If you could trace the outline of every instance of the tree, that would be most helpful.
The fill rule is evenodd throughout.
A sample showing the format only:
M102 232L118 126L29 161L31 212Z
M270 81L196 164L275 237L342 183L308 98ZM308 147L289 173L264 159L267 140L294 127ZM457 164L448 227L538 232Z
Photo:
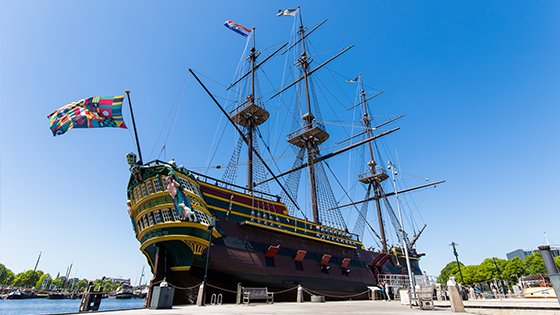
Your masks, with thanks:
M105 280L103 283L103 291L112 291L113 284L111 280Z
M524 275L525 273L526 266L524 261L520 258L516 256L507 262L502 273L504 280L508 280L506 281L513 283L517 283L520 277Z
M539 252L535 252L525 258L526 271L526 275L545 274L547 274L547 272L543 261L540 253Z
M0 272L1 270L0 279L0 285L5 285L3 284L10 285L13 280L15 277L14 273L9 269L5 267L6 266L0 263Z
M467 266L462 266L461 270L461 274L460 272L459 274L459 269L457 266L450 275L456 277L459 283L461 280L461 275L462 273L463 279L463 284L465 285L469 285L474 284L476 275L478 269L478 265L471 265Z
M88 281L85 279L81 279L83 280L79 280L75 287L75 289L76 289L80 291L84 291L87 287Z
M453 261L449 263L441 270L440 275L437 280L438 283L445 283L449 280L449 276L453 273L456 268L458 273L458 269L457 262ZM459 263L461 267L465 267L464 266L460 261Z
M48 286L52 280L52 277L48 273L42 275L35 284L35 288L40 289L38 288L44 289L48 289ZM44 286L43 288L43 284L44 282Z

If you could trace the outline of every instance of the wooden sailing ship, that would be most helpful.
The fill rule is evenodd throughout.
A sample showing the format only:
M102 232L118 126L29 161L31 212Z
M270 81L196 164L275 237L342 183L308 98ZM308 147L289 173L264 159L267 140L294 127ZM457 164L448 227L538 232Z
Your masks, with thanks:
M388 247L381 210L382 204L395 192L385 193L381 185L390 176L375 162L372 141L398 130L398 127L376 135L366 105L368 100L362 86L361 100L357 105L363 109L364 132L354 137L365 135L365 139L326 155L320 155L320 145L330 137L323 124L316 120L313 111L309 80L316 71L348 50L352 45L314 69L310 68L311 58L306 49L307 35L315 30L307 31L300 17L298 38L292 46L284 44L262 62L256 63L260 53L256 50L254 37L248 60L250 69L229 87L249 79L248 92L234 109L227 112L206 88L195 74L191 72L239 133L240 144L247 144L247 185L241 186L233 183L231 175L241 152L239 144L223 179L213 178L176 165L174 161L166 162L157 160L145 163L131 152L127 157L132 170L128 186L129 214L142 252L146 257L154 275L152 285L164 280L177 288L173 304L192 303L196 298L198 286L204 278L207 253L211 246L208 270L208 291L224 294L224 300L234 301L237 284L249 287L267 287L270 292L278 292L274 299L295 301L295 287L300 285L309 292L324 295L328 298L367 298L368 286L377 286L379 274L402 274L407 273L403 246ZM301 105L304 113L298 129L287 136L287 142L296 148L297 156L293 168L276 176L262 157L256 145L255 133L258 126L266 123L270 115L261 99L255 95L255 72L264 62L279 52L296 48L302 49L297 62L301 76L274 95L278 95L301 83ZM368 171L357 178L367 186L366 199L339 206L334 200L331 189L327 189L322 161L362 145L369 146ZM380 250L365 249L362 238L367 210L362 209L353 233L348 230L339 208L375 201L379 222ZM297 199L299 176L303 168L308 170L312 218L300 214ZM410 253L410 272L416 275L421 274L418 262L420 255L412 248L414 241L404 243ZM268 192L266 182L275 180L280 188L279 196ZM400 234L399 239L406 239L406 235Z

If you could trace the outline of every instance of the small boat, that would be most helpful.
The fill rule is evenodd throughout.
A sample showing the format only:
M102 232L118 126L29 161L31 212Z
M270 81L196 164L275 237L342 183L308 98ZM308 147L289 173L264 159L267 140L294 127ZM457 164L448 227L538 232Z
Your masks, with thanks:
M47 299L66 299L70 297L70 295L68 293L64 292L52 292L48 294Z
M133 293L131 289L127 287L123 287L115 291L115 293L109 295L109 298L120 299L130 299L134 297Z
M17 290L9 293L6 297L6 299L26 299L33 298L37 296L38 295L32 291L23 290L25 291Z

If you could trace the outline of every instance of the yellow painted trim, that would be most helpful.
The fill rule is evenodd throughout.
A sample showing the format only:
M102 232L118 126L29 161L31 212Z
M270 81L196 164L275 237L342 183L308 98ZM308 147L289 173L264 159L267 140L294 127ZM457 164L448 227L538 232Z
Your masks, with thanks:
M190 271L191 266L178 266L174 267L169 268L173 271Z
M155 265L151 259L149 254L144 250L141 250L141 251L146 257L150 266L150 267L154 269L155 267Z
M319 232L315 230L302 228L296 226L283 223L279 223L275 221L261 219L261 221L265 221L271 224L277 225L279 224L287 228L299 230L304 232L311 231L314 233L318 233L325 236L333 237L332 235ZM322 226L303 220L292 217L288 217L284 216L284 217L294 221L304 222L307 224L311 224L317 227L322 227ZM300 234L294 232L277 229L284 232L291 233L295 235L304 236L308 238L316 240L325 241L319 238L309 236ZM243 217L250 218L252 217L246 214L231 210L233 211L229 212ZM218 207L212 206L213 209L224 212L227 212L227 210ZM360 244L363 248L363 243L354 241L355 244ZM334 237L340 240L347 240L338 237ZM342 245L338 243L332 242L333 244ZM328 228L335 231L337 229ZM257 226L261 226L258 223ZM345 232L340 230L337 230L338 231ZM343 246L349 246L348 244ZM329 242L331 241L326 241Z
M173 222L167 222L163 223L155 224L146 228L139 233L136 240L140 241L147 233L157 229L163 228L178 227L191 227L207 231L208 226L204 224L200 223L190 222L175 221ZM212 233L213 237L218 238L223 236L214 228Z
M134 214L140 206L146 202L156 198L161 197L170 196L168 191L165 190L161 192L156 192L149 194L145 197L142 197L141 199L134 203L133 210ZM201 197L194 193L187 190L182 190L187 194L198 199L203 204L207 207L208 206L203 197ZM159 205L151 208L148 208L141 212L136 214L136 217L140 216L144 214L144 212L149 212L148 210L152 209L157 210L156 207L163 207L161 209L170 208L163 205ZM203 207L196 205L191 205L201 211L209 215L211 214ZM151 177L144 181L134 189L141 187L139 186L149 181L151 184L153 179L156 179L156 177ZM182 178L187 180L187 178L182 177ZM170 205L174 205L171 202ZM154 190L155 191L155 187Z
M293 232L287 231L277 228L268 226L246 221L243 225L249 225L261 228L273 230L279 232L306 238L322 242L340 246L352 249L356 249L356 246L342 244L318 238L300 234ZM356 244L360 244L361 243L355 242Z
M163 236L160 236L152 238L148 240L141 245L140 250L143 251L148 246L158 242L163 242L175 240L190 240L201 243L202 244L206 246L208 246L208 240L205 240L198 237L185 235L167 235Z
M230 193L235 194L233 195L243 196L249 198L253 198L262 202L268 202L277 205L282 206L288 208L282 203L252 196L242 193L227 189L216 186L205 182L199 181L200 185L200 186L204 185L223 192ZM229 199L226 199L212 195L223 200L227 200L229 203Z

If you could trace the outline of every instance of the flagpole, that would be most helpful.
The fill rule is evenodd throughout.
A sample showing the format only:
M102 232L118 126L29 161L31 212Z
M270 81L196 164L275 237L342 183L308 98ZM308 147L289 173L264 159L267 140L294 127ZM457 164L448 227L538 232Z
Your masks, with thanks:
M129 92L130 94L130 90L126 90L125 93L126 93L128 97L129 105L132 121L137 147L139 158L139 164L142 165L143 163L143 161L140 148L139 141L135 124L135 121L130 98Z

